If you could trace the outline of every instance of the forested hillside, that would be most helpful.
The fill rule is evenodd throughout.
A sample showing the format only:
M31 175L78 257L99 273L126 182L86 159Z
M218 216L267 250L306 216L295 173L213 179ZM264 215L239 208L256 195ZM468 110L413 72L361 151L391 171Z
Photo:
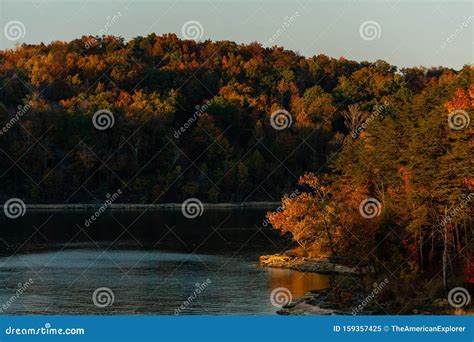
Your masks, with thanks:
M455 109L472 109L474 70L469 65L459 71L443 68L416 68L400 69L383 61L359 62L322 56L305 57L278 47L264 49L260 44L240 45L226 40L221 42L181 40L173 34L158 36L153 34L128 41L114 37L85 37L69 42L57 42L47 45L23 45L15 49L0 52L0 155L0 200L18 196L28 203L87 203L103 200L107 194L120 189L123 194L119 201L131 203L157 203L179 201L195 196L204 202L279 201L282 195L296 190L298 178L306 172L329 173L341 176L338 186L340 196L377 190L393 200L398 219L408 219L412 214L420 218L430 216L430 207L418 206L418 201L434 203L443 207L455 202L462 193L470 192L472 180L469 175L469 129L453 130L448 124L448 114Z

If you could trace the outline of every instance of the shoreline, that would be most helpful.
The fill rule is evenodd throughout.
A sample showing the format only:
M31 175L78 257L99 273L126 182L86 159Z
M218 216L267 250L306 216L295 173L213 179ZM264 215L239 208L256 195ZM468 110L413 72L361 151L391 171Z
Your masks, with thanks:
M233 208L268 209L274 208L282 204L279 202L230 202L228 203L202 203L204 209L235 209ZM27 204L26 207L29 210L75 210L98 209L102 207L105 203L92 203L86 204L83 203L79 204ZM183 203L172 203L150 204L137 204L113 203L107 206L107 209L116 210L132 210L155 209L181 209Z
M259 266L266 268L275 268L295 270L300 272L326 274L345 277L346 281L340 282L336 288L330 287L325 289L311 290L304 295L289 302L278 310L276 314L285 316L292 315L309 315L313 316L330 315L375 315L398 314L423 315L432 315L473 314L472 308L466 308L456 309L450 306L447 299L443 297L429 298L417 298L412 300L410 305L399 302L394 298L386 298L383 293L390 282L387 278L377 283L375 281L370 289L361 288L357 278L365 275L374 274L374 270L367 267L358 268L333 261L328 258L317 259L281 254L263 255L259 257Z
M360 276L372 272L366 268L358 268L334 262L328 259L313 259L302 257L290 256L282 254L274 254L272 255L262 255L259 259L259 266L264 267L277 268L294 270L302 272L325 274L348 275Z

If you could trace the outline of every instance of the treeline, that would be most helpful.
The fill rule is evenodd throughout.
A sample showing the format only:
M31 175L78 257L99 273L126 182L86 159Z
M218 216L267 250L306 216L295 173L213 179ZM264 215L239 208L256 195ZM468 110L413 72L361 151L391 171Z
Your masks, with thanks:
M307 58L279 47L265 48L258 44L241 45L228 41L222 42L181 40L173 34L158 36L152 34L127 41L116 37L85 37L68 42L20 46L14 49L0 52L0 201L16 196L28 203L63 203L104 201L106 194L123 191L119 202L140 203L173 202L196 196L203 202L277 200L295 189L298 178L306 172L334 172L340 174L347 183L361 192L372 191L374 186L383 186L386 204L389 193L406 178L408 187L413 177L423 177L431 183L444 181L461 192L461 181L450 182L452 170L437 168L439 162L450 163L446 155L453 156L450 146L456 146L455 153L468 153L458 135L467 131L453 132L446 126L447 110L443 103L453 99L458 89L468 91L474 71L468 65L459 71L446 68L408 68L400 70L384 61L358 62L319 55ZM384 111L353 139L347 113L354 110L369 114L380 108ZM405 216L421 209L407 199ZM413 196L431 197L430 189L414 190ZM104 114L106 129L98 129L97 112ZM284 112L284 121L274 119L271 114ZM446 187L437 184L433 191L441 193ZM443 198L452 201L458 193Z
M330 256L343 256L352 258L359 265L371 265L386 275L400 288L393 291L406 298L430 296L440 290L465 284L468 265L474 262L473 220L474 206L473 128L471 121L474 110L474 69L471 65L456 73L446 72L424 84L420 92L404 89L395 96L383 97L387 102L371 112L363 111L365 104L351 105L343 114L348 131L342 149L330 164L329 172L308 172L300 178L299 185L304 190L298 197L285 196L282 211L268 213L268 219L277 229L290 234L301 247L299 252L313 257Z

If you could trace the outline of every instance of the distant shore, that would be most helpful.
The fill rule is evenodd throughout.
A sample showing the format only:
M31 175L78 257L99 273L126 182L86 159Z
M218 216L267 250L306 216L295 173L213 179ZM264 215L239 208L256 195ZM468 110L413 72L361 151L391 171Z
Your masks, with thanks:
M233 203L203 203L204 209L222 209L245 208L266 208L271 209L280 205L280 202L235 202ZM100 203L80 204L26 204L27 209L38 210L79 210L98 209L105 203L99 202ZM143 204L113 203L108 206L108 209L117 210L132 210L155 209L180 209L183 203Z

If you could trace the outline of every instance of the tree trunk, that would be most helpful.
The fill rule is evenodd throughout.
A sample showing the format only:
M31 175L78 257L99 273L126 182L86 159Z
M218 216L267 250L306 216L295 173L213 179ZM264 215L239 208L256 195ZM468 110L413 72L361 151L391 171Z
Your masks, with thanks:
M443 229L444 229L443 234L443 240L444 244L443 255L442 259L443 263L442 270L443 268L443 282L444 290L447 291L448 285L447 266L448 247L447 244L447 223L445 223ZM446 207L445 209L445 217L447 217Z

